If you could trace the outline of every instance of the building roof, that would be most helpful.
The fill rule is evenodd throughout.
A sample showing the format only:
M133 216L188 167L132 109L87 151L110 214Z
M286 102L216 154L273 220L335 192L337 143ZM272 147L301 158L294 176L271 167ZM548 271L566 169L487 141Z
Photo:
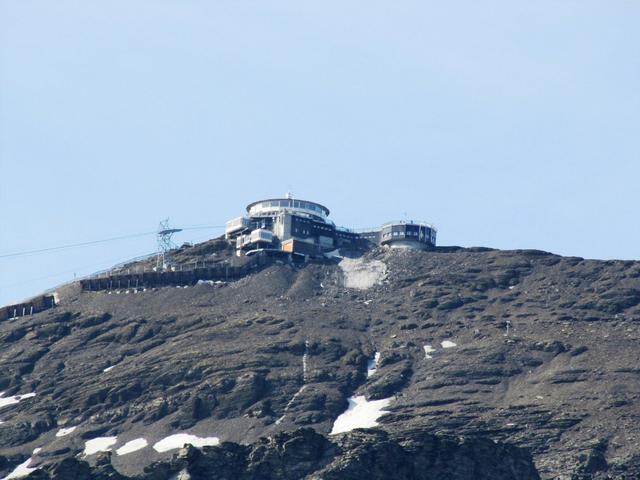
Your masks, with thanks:
M304 203L312 205L317 207L322 210L327 217L330 213L330 210L326 207L316 202L306 200L289 198L270 198L256 201L249 204L246 208L248 213L252 207L261 203L268 202L278 201L279 202L287 202L285 206L281 206L280 208L287 208L287 206L291 208L296 208L294 202L298 202L298 208L308 208L301 205Z

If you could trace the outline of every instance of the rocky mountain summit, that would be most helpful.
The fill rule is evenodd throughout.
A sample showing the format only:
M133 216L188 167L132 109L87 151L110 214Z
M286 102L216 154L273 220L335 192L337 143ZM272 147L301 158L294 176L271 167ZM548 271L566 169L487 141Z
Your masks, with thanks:
M345 252L324 262L296 266L276 261L237 281L201 282L197 285L88 292L73 284L60 291L58 307L0 324L0 478L94 478L419 479L640 478L640 365L640 262L583 260L536 251L442 248L429 252L377 249L366 252ZM218 240L176 252L176 262L232 258L224 243Z

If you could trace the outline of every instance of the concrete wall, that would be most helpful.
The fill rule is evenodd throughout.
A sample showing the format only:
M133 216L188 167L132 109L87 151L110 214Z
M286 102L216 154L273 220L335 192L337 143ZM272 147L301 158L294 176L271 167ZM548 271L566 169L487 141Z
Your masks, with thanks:
M4 321L12 318L25 316L43 311L55 307L55 300L53 295L49 294L39 296L35 297L22 303L6 306L0 308L0 321Z
M234 266L226 264L217 264L212 266L193 268L186 270L149 272L109 275L102 277L85 279L80 281L83 290L87 291L110 290L137 288L150 288L171 285L194 285L200 280L228 280L240 278L254 272L269 263L268 259L259 256L252 256L246 264L241 266Z

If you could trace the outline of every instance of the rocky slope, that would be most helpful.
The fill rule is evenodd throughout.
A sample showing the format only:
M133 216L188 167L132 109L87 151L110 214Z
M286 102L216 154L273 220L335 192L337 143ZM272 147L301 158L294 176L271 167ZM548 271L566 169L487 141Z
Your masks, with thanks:
M561 257L537 251L441 248L433 252L374 250L360 257L298 267L278 263L236 282L139 291L82 292L72 286L62 292L58 308L0 324L0 473L0 479L22 463L22 473L39 466L31 475L44 479L70 468L98 478L119 478L115 475L167 478L188 471L192 478L292 478L276 472L296 471L296 478L536 478L528 454L541 478L636 478L640 475L639 418L640 374L640 262L596 261ZM331 435L334 423L355 396L365 409L384 399L378 429ZM178 450L178 441L165 450L159 442L177 433L190 434L203 449ZM179 253L183 259L228 255L219 242ZM392 461L395 457L405 459L406 471ZM90 453L109 448L113 454Z
M189 445L182 449L168 461L159 461L145 468L145 473L134 478L147 480L172 478L238 480L277 479L297 480L307 478L330 480L383 479L438 479L447 478L500 479L504 478L533 479L539 478L528 454L514 447L497 445L489 440L472 440L464 443L441 439L429 434L414 436L399 444L382 431L359 431L340 437L334 443L309 428L291 433L280 433L249 446L227 443L214 447L205 447L201 450ZM93 466L83 460L69 458L33 473L31 477L40 479L63 478L86 479L130 479L135 477L121 476L111 465L111 452L100 453Z

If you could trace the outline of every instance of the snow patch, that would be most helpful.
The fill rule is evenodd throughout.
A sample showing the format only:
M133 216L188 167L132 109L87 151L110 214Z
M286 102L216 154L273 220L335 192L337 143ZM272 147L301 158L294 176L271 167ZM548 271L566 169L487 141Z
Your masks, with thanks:
M303 382L306 383L308 378L308 356L309 342L307 339L305 342L305 351L303 355L302 361L303 371Z
M344 286L348 288L366 290L383 281L387 274L387 267L384 262L377 260L366 260L362 258L355 259L343 258L339 264L344 276Z
M188 473L187 469L184 469L172 476L169 480L190 480L191 478L190 474Z
M442 349L443 348L447 349L448 348L452 348L457 346L457 344L453 342L448 340L445 340L441 342Z
M196 447L213 446L219 445L219 437L206 437L202 438L194 435L183 433L171 435L155 443L153 447L156 451L161 453L176 449L182 448L186 444L190 444Z
M117 440L117 437L114 436L110 437L98 437L87 441L85 444L84 455L92 455L101 452L106 451L110 451L112 446L116 444Z
M285 407L283 415L275 421L276 425L278 425L283 421L286 416L287 412L296 399L305 389L307 385L302 385L301 387L294 395L290 400ZM303 375L303 383L307 383L308 361L308 350L310 345L309 340L305 340L305 351L303 355L302 361Z
M76 430L77 426L71 426L73 427L66 428L62 428L56 433L56 437L62 437L70 434L74 431Z
M425 359L431 359L433 358L431 354L432 353L433 353L437 350L430 345L424 345L425 357Z
M367 401L364 396L355 396L348 399L349 405L346 411L337 418L330 433L332 435L350 431L357 428L371 428L378 425L377 419L388 412L383 409L390 404L391 398L377 400Z
M33 392L25 394L8 397L4 398L4 391L0 393L0 408L7 406L16 404L25 399L32 398L37 394Z
M111 371L114 367L115 369L115 365L111 365L113 366L110 366L104 369L103 370L104 373Z
M28 466L32 463L32 456L26 460L26 461L19 465L7 476L2 480L7 480L25 477L38 469L37 467L33 468ZM37 448L33 451L32 455L36 454L42 449Z
M275 424L278 425L282 423L286 416L286 414L299 395L306 389L306 385L303 385L294 395L290 400L285 407L284 412L284 413L280 418L276 420Z
M371 377L377 371L380 357L380 353L379 352L375 352L373 359L368 360L367 371L367 378Z
M122 456L120 455L125 455L139 450L147 447L148 443L146 439L142 438L138 438L130 441L126 443L122 446L116 450L117 455Z
M30 458L26 460L26 461L19 465L7 476L2 480L6 480L25 477L37 469L38 468L33 468L29 467L32 460L31 456Z

